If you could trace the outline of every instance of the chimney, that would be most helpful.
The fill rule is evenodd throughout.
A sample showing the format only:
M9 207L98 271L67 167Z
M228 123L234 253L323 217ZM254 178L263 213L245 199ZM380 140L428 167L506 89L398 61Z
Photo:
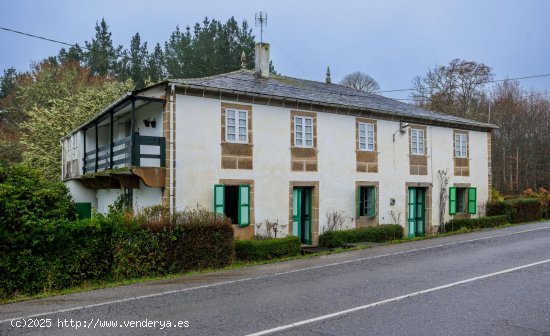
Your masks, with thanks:
M269 49L270 47L268 43L256 43L255 48L255 68L256 74L262 77L269 78Z

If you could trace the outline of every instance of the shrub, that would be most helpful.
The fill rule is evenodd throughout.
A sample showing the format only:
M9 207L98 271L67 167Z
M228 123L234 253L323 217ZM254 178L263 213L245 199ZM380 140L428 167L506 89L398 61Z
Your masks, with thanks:
M251 261L256 260L266 260L275 258L288 257L300 254L301 250L301 245L300 241L297 237L291 236L289 237L276 239L254 240L239 240L234 242L236 259L245 260Z
M520 223L541 220L544 210L543 204L540 199L531 196L528 198L520 198L503 201L492 201L487 203L487 216L507 215L510 223Z
M507 215L499 215L495 216L477 218L455 219L450 220L448 224L446 224L446 231L455 231L464 228L472 229L479 228L485 228L496 227L508 223L508 219Z
M536 221L542 219L542 205L541 201L537 198L522 198L518 199L512 200L507 201L508 213L508 217L511 223L518 223Z
M385 242L396 239L399 239L403 237L403 227L400 225L393 224L389 225L383 225L371 227L339 231L329 231L324 233L319 236L319 246L326 247L332 248L342 246L349 243L368 242Z
M0 296L5 297L15 293L29 294L77 285L87 280L103 278L109 274L111 259L110 237L111 229L96 219L86 221L70 222L63 220L44 220L37 223L25 224L12 238L9 251L0 258Z
M17 294L29 294L78 285L87 280L94 280L159 275L197 269L221 267L230 264L234 257L233 236L233 229L227 218L218 216L204 209L197 209L177 213L172 217L177 219L163 227L159 226L162 211L153 209L142 216L133 217L121 212L115 212L106 216L96 215L90 219L71 222L66 220L44 220L33 223L25 223L10 236L7 253L0 254L0 297L7 297ZM146 220L147 215L151 221L150 225Z
M0 166L0 230L6 230L9 232L13 232L21 228L24 223L34 223L46 219L75 219L76 215L75 208L68 190L62 182L52 182L45 179L38 170L31 169L22 165L13 165L9 166Z
M486 215L490 217L491 216L507 215L507 207L506 202L502 201L488 201L486 207Z
M189 270L222 267L230 264L234 258L233 237L233 230L229 219L202 208L197 208L175 213L169 219L169 213L159 206L155 206L144 210L131 220L125 224L124 229L115 231L113 235L113 259L112 274L116 278L136 277L184 272Z

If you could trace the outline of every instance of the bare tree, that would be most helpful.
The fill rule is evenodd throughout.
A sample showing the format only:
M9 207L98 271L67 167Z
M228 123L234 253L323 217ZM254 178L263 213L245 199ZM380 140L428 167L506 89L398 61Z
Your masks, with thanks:
M439 224L441 234L446 232L444 217L446 209L446 205L448 197L447 187L449 182L449 177L447 176L448 172L448 168L444 170L438 170L438 175L437 175L440 187L439 192Z
M412 82L413 88L412 98L424 107L448 114L476 119L480 119L483 117L478 112L480 109L480 104L485 97L484 87L493 77L492 69L484 64L475 62L458 59L454 59L447 66L440 66L436 65L433 69L429 69L424 77L418 76L414 78Z
M327 232L341 230L344 224L345 224L346 218L343 212L342 211L334 210L329 210L326 212L327 222Z
M340 85L346 86L352 88L362 91L366 92L370 92L379 91L380 87L377 81L369 75L364 73L360 71L356 71L347 75L340 81Z

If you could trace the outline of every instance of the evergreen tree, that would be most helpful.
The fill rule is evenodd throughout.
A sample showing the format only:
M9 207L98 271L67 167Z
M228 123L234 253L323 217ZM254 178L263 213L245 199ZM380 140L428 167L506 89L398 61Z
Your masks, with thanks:
M99 24L96 22L95 32L96 30L95 38L93 38L91 42L85 41L86 49L87 49L84 54L84 65L89 68L92 76L103 76L107 75L114 76L120 72L118 60L122 50L122 46L114 47L111 38L111 33L104 17Z
M153 51L150 55L147 61L147 70L146 68L147 80L149 84L158 82L166 78L165 67L165 63L163 51L160 44L157 43Z
M130 45L130 49L124 51L122 59L121 73L119 74L118 79L121 80L132 79L138 89L145 86L145 82L147 74L147 64L149 56L147 48L147 41L142 44L140 34L136 33L132 38Z
M80 64L84 59L84 53L81 47L77 44L75 46L71 47L67 50L64 48L61 49L57 57L60 63L62 64L66 64L74 62L78 62Z
M171 33L169 40L165 43L164 58L167 75L171 78L178 78L185 77L186 74L184 69L191 67L188 61L192 52L191 45L192 39L189 26L188 28L187 26L185 32L182 32L178 25L175 31Z

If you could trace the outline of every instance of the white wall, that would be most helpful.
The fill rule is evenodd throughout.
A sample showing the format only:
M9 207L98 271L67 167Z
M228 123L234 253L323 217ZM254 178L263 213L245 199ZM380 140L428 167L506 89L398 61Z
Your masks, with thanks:
M162 188L152 188L148 187L140 180L140 189L133 189L133 207L135 212L140 211L142 208L150 206L157 205L161 204L162 196Z
M73 198L74 202L79 203L91 203L93 208L97 208L97 204L96 191L92 189L85 188L78 180L69 180L64 182L69 190L71 195Z
M484 203L488 196L487 133L470 131L470 177L454 177L453 154L453 129L428 125L427 132L428 156L428 175L418 176L409 174L409 145L408 134L396 134L394 143L392 134L399 129L399 122L378 120L379 173L356 173L355 144L355 117L317 112L318 138L318 172L290 172L290 109L253 104L253 170L237 170L221 169L220 100L178 95L176 118L177 123L176 138L176 206L179 210L200 205L212 210L213 186L221 179L253 179L255 184L255 221L259 222L267 219L286 224L288 220L289 181L319 181L320 193L320 232L326 224L326 211L333 209L343 211L348 218L347 227L355 227L355 181L379 181L379 224L393 224L390 211L401 212L400 225L405 225L406 192L405 182L432 183L432 224L438 224L437 196L439 185L434 185L438 169L449 169L450 187L454 183L470 183L472 187L477 187L477 203ZM390 198L395 198L396 205L390 206Z

